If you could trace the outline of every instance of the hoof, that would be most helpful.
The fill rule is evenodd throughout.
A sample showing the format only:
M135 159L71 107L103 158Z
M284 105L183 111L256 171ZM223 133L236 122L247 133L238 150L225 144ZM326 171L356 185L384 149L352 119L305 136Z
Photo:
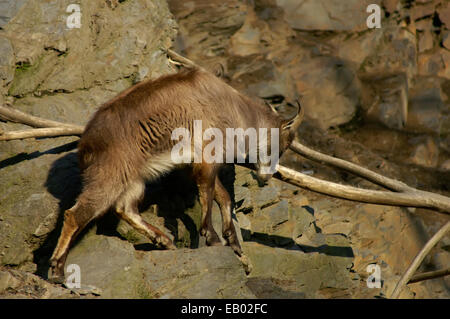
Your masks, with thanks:
M48 280L50 283L57 284L63 284L65 280L64 269L64 265L55 261L51 261L50 269L49 271Z
M224 237L227 243L227 245L231 247L232 249L239 257L242 256L242 249L236 234L235 233L227 236L225 234Z
M48 279L48 283L49 282L53 284L64 284L65 280L65 277L63 276L52 276Z
M163 237L160 237L156 239L155 244L159 247L165 249L172 250L176 250L177 248L176 246L171 239Z
M251 272L253 268L253 267L250 261L247 256L246 256L242 254L240 257L238 257L242 264L244 268L246 275L249 275Z
M232 249L239 257L243 255L242 249L239 243L240 242L232 242L234 243L230 243L229 245Z

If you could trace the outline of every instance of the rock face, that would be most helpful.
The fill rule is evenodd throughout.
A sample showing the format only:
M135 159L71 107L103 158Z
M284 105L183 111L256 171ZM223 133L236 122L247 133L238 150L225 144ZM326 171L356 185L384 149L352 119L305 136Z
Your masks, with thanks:
M4 37L0 37L0 67L0 76L1 86L2 92L1 90L2 96L5 91L5 87L14 79L14 52L11 43L8 38ZM3 95L2 98L3 101Z
M29 0L19 2L23 5L0 33L0 78L2 99L13 103L15 108L46 118L75 123L85 124L97 107L137 81L169 72L169 66L162 50L170 45L176 31L174 22L165 1L135 1L121 4L113 9L104 2L81 1L80 5L82 17L81 28L68 29L66 25L68 1L45 2ZM58 222L59 212L70 207L79 191L80 184L76 155L65 153L76 146L68 144L77 138L58 138L37 143L29 140L0 143L1 179L0 194L0 243L0 264L33 268L33 251L43 244ZM27 128L17 124L6 124L1 122L0 129L7 130Z
M73 122L86 123L89 115L97 106L132 84L145 78L155 77L168 72L169 68L162 49L169 47L175 32L175 25L164 1L136 1L132 3L122 3L113 9L104 2L85 1L80 3L81 18L81 28L67 28L66 21L70 14L65 12L71 1L50 2L43 7L41 1L30 1L25 3L19 13L4 28L2 35L13 44L15 69L14 78L8 86L8 96L19 97L14 106L40 115L61 120L71 118ZM53 94L58 91L65 94ZM151 29L152 33L145 30Z
M81 284L89 286L95 286L102 290L101 298L229 298L254 298L254 296L245 284L246 278L242 265L229 247L206 247L193 250L185 249L174 251L157 251L147 252L135 251L131 244L117 238L102 236L88 235L77 246L72 249L68 257L67 264L77 264L81 271Z
M368 17L366 10L370 3L380 5L380 1L367 1L349 0L344 2L336 0L328 1L323 1L305 0L301 1L291 0L276 0L276 4L285 11L285 18L289 24L293 29L306 30L323 30L346 31L361 31L367 29L366 21Z
M351 257L346 258L338 257L333 258L326 254L322 254L318 252L306 253L299 249L293 250L288 250L280 248L272 248L256 243L249 243L245 244L245 250L255 266L248 280L248 285L258 298L320 298L325 288L342 292L356 286L356 282L351 279L359 279L348 271L352 266Z
M440 24L438 12L445 10L445 4L439 1L412 4L396 1L381 2L371 1L278 1L272 0L256 1L254 6L246 6L239 2L232 2L227 6L193 1L188 4L175 0L168 1L180 25L180 33L176 45L178 49L206 67L213 68L218 62L223 65L232 85L251 94L277 102L292 103L301 95L307 118L321 128L335 127L354 120L363 113L365 120L380 123L390 128L410 131L414 123L408 123L408 111L411 105L410 94L416 82L422 82L425 78L441 87L442 81L439 76L448 80L446 64L447 59L445 24ZM366 9L369 3L381 5L381 29L367 29L366 20L369 15ZM211 21L207 13L221 17L218 21ZM389 18L385 18L383 9L389 13ZM439 117L447 111L441 109ZM410 14L414 21L409 21Z
M287 0L223 1L136 0L132 1L79 1L81 28L67 27L69 0L58 1L24 0L0 2L0 103L46 118L84 125L98 106L138 81L173 72L163 50L174 45L175 49L210 70L222 69L224 80L239 90L265 99L286 116L294 111L295 100L299 98L306 111L306 118L298 133L302 142L324 152L356 163L419 188L448 194L450 139L450 96L448 3L440 0L412 1L291 1ZM176 171L149 185L139 209L147 222L173 235L178 249L174 251L158 251L142 235L111 213L100 219L81 235L70 251L67 263L80 266L82 288L70 289L47 282L48 261L61 229L63 211L73 205L81 189L80 172L77 166L76 136L47 139L0 142L0 298L376 298L389 296L400 276L426 241L447 219L430 211L349 202L306 191L274 179L262 188L251 171L237 166L225 168L219 177L234 199L234 218L243 240L243 249L253 269L248 275L230 247L207 247L199 232L201 213L196 187L184 171ZM282 159L283 164L316 177L360 187L375 187L364 180L311 162L287 152ZM402 293L402 298L449 298L449 283L447 278L411 284ZM446 268L449 262L449 239L445 238L422 264L420 271ZM381 5L382 29L367 30L368 3ZM369 289L366 282L371 264L379 265L383 288ZM221 236L221 218L219 208L213 205L213 226ZM0 122L1 131L25 129L24 125Z
M27 0L5 0L0 3L0 11L2 14L0 18L0 27L1 27L8 23L18 12Z

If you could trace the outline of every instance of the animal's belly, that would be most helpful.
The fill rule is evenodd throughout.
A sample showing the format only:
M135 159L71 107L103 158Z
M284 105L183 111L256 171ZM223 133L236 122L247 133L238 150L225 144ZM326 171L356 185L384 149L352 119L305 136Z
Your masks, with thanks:
M169 153L165 153L157 155L152 155L146 162L142 170L142 173L146 179L151 181L171 171L176 168L185 166L190 164L183 164L176 163L172 160L170 151Z

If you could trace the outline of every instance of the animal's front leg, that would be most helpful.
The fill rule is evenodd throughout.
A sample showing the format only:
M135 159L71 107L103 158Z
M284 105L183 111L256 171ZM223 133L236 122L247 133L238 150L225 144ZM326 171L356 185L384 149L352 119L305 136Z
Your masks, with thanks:
M222 218L222 226L223 236L227 243L233 250L236 254L242 263L247 274L251 273L252 267L250 261L247 256L243 253L239 239L236 230L236 225L234 225L232 218L232 202L228 192L224 187L217 175L216 177L215 184L215 192L214 197L219 206L221 210ZM240 231L239 227L237 226L238 231Z
M232 204L231 199L227 190L225 189L218 176L216 176L215 181L214 198L220 208L222 217L222 230L223 236L227 243L239 257L242 255L242 250L232 219Z
M212 206L214 195L214 189L215 177L218 171L211 165L201 165L194 167L194 174L197 184L199 192L199 197L202 210L202 216L200 232L201 235L206 237L206 244L209 246L222 245L221 241L219 237L215 231L212 224Z

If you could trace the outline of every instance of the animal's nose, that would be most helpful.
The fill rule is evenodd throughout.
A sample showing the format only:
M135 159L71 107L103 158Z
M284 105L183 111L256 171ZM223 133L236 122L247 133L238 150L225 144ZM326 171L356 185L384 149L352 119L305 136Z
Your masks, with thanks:
M273 175L267 174L255 174L255 177L257 181L259 187L263 187L269 184L268 183L268 182L272 176Z

